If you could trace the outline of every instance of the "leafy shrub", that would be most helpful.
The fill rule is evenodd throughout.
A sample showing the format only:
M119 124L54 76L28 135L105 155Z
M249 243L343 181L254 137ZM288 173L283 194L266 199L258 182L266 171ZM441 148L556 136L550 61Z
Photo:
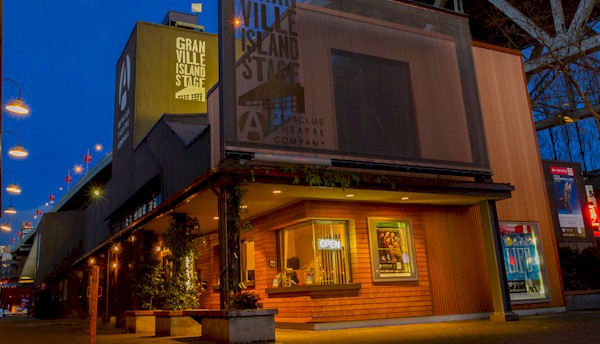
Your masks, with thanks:
M244 290L245 291L240 291L233 294L230 300L229 309L258 309L260 305L259 303L261 299L259 295L253 292Z

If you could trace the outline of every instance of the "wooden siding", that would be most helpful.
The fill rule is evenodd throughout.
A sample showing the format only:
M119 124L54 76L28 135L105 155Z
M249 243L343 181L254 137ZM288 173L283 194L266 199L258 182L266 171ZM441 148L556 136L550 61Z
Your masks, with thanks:
M457 207L455 208L442 208L429 210L423 213L424 224L427 240L427 252L430 272L435 315L443 315L487 312L491 311L491 295L487 272L479 207Z
M564 300L561 284L557 252L551 218L550 207L545 186L543 171L531 111L521 58L519 56L481 47L474 47L473 51L484 124L488 145L490 162L495 182L508 183L516 187L511 199L501 201L497 203L499 221L523 221L539 223L541 242L552 302L540 304L544 306L564 306ZM532 307L519 305L514 308Z

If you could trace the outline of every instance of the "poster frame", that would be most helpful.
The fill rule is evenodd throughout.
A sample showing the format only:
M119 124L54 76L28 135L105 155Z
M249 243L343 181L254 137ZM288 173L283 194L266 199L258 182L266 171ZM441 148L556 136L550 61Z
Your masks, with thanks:
M381 217L367 217L368 226L369 246L371 257L372 278L374 282L385 282L408 281L418 281L418 275L414 243L414 238L412 222L410 219L391 218ZM394 223L403 224L407 227L406 232L406 250L402 253L403 259L408 258L407 268L408 272L401 272L391 273L395 276L382 276L380 269L380 243L378 239L378 225L380 223Z
M545 292L544 297L513 299L513 294L509 292L512 305L513 304L523 304L535 302L550 302L551 298L550 290L544 257L544 252L541 241L539 224L537 222L515 221L499 221L499 231L501 226L516 226L521 225L530 227L534 236L538 242L535 246L536 248L539 262L538 266L541 282L544 287ZM508 266L509 262L503 259L506 273L507 283L509 280ZM503 234L499 233L502 241L501 247L504 256Z

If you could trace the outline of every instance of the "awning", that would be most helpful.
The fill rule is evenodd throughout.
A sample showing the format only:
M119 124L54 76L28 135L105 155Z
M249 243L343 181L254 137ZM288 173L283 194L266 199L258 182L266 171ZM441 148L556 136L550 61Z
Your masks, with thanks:
M38 247L38 236L36 235L30 252L27 258L23 267L21 275L18 283L34 283L36 276L36 267Z

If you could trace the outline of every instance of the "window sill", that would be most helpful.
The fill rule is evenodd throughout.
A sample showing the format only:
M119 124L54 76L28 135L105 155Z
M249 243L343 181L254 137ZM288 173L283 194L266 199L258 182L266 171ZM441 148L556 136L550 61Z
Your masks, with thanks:
M255 281L246 281L242 283L247 287L245 288L254 288L255 284ZM218 284L212 286L213 291L220 291L220 285Z
M315 295L336 293L343 292L354 292L358 293L361 287L361 283L353 283L349 284L320 285L299 286L272 288L268 288L264 291L270 296L279 296L277 295L285 296L285 294L296 293L307 293L312 296Z

